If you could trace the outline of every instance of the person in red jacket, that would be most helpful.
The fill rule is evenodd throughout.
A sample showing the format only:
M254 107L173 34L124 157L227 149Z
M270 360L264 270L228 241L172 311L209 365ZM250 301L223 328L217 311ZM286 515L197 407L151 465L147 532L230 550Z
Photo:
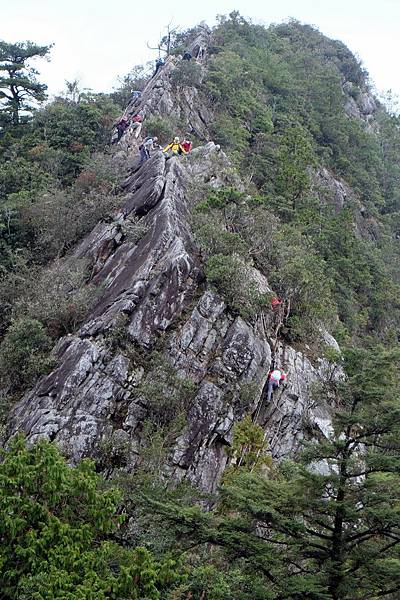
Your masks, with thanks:
M189 153L191 151L192 147L192 142L186 139L182 141L181 145L185 153Z
M271 301L271 305L273 309L277 308L278 307L282 304L282 301L277 297L272 297Z
M269 403L272 398L273 393L286 378L286 375L284 371L279 369L273 369L269 372L267 382L268 382L267 393L267 399Z

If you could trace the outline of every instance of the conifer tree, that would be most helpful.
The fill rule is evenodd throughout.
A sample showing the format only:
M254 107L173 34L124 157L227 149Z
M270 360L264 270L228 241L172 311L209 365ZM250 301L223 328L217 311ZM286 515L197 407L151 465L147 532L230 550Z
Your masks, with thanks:
M354 349L347 357L348 380L334 389L337 411L331 436L306 446L300 464L288 463L268 478L244 469L230 476L222 487L218 511L213 514L205 514L197 507L178 507L171 504L155 503L156 508L176 528L177 536L183 544L206 543L222 548L230 564L243 567L247 574L262 575L274 599L363 600L395 597L399 590L400 572L400 411L398 374L399 353L375 348L374 352Z
M45 91L48 87L37 80L38 71L29 64L31 59L48 56L51 46L40 46L30 41L12 44L0 40L0 101L2 105L0 109L1 119L0 123L4 125L11 124L15 126L21 122L21 111L30 110L33 102L42 102L46 97Z
M116 489L101 490L101 480L90 461L83 461L75 468L69 467L54 444L43 440L29 449L22 438L17 436L3 454L0 469L0 584L2 600L42 598L46 600L74 598L103 600L107 599L120 600L160 600L160 587L165 588L180 580L176 563L170 560L156 562L150 552L144 548L127 549L113 540L122 520L117 514L117 503L121 495Z

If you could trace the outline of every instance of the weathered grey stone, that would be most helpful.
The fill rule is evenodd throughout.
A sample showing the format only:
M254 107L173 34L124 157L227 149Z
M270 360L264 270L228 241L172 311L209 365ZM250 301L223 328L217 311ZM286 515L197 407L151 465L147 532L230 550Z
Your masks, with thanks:
M298 450L301 442L310 428L314 430L314 436L319 433L324 436L331 430L332 412L332 407L322 401L317 401L313 394L314 385L325 380L326 376L327 361L321 361L317 366L313 365L306 356L290 347L279 344L276 351L275 360L275 366L283 368L288 375L284 384L275 392L271 403L267 406L265 396L258 408L259 420L264 426L267 432L267 437L272 455L279 460L286 457L292 457ZM342 377L342 372L340 368L331 374L335 379Z
M75 256L88 259L93 268L91 283L99 286L99 300L76 334L64 337L53 350L58 366L23 397L10 414L10 434L22 430L32 442L43 436L56 440L73 463L86 455L97 456L101 444L108 439L118 448L127 446L126 468L134 469L141 444L143 424L148 415L146 401L136 391L145 370L123 348L115 349L109 338L114 328L123 328L133 347L139 348L143 358L159 342L166 356L181 377L193 380L199 388L188 412L187 422L174 444L165 471L177 480L185 478L207 491L215 491L228 460L226 448L231 442L234 423L249 413L264 426L273 456L279 460L295 453L304 436L328 436L331 428L331 407L314 401L312 387L329 372L333 378L342 375L325 361L313 365L303 354L288 346L278 345L274 361L289 370L287 382L274 396L272 404L267 407L263 394L272 359L268 311L254 323L233 315L214 290L207 288L191 227L191 212L202 191L228 185L244 189L237 174L220 148L209 141L207 124L213 115L199 100L198 89L181 87L177 92L169 79L180 58L170 57L166 64L148 84L139 103L132 103L126 111L131 114L142 110L146 117L174 115L185 120L206 142L186 156L167 159L160 151L141 166L134 164L123 185L125 196L124 206L105 223L99 223L75 250ZM350 193L346 186L323 169L317 176L317 183L323 186L339 211L344 206ZM144 226L142 238L131 242L124 232L127 220L136 216ZM193 37L193 48L205 48L199 60L204 69L208 31L204 28ZM127 162L132 163L131 155L138 142L127 133L119 144L121 157L128 150ZM252 277L264 294L271 291L265 276L248 264ZM254 396L243 400L241 392L250 383L254 388Z
M336 177L326 168L319 168L316 172L312 173L312 177L314 190L318 195L322 203L324 204L329 202L334 207L337 212L341 211L348 203L350 201L354 199L354 195L349 187L345 182Z
M346 97L345 104L345 113L351 118L362 120L366 123L368 129L374 129L373 119L377 110L377 103L371 92L367 89L360 89L351 82L347 81L341 86Z

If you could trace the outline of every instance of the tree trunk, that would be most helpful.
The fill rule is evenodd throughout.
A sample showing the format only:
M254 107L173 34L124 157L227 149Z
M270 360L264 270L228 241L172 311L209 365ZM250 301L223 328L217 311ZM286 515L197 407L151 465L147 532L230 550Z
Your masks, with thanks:
M11 106L12 112L12 122L15 127L19 124L19 115L20 99L18 94L18 90L13 86L11 86L10 89L13 98Z
M338 490L336 500L337 506L334 521L334 530L332 536L332 542L330 555L332 563L331 572L329 579L329 590L333 600L340 600L340 589L343 579L342 567L343 565L343 525L345 514L343 503L345 499L346 492L347 472L347 464L348 458L347 454L342 459L340 465L340 476Z

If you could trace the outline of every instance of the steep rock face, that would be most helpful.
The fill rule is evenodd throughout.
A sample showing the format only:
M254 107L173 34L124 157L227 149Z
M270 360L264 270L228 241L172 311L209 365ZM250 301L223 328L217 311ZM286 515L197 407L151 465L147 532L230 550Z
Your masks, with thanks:
M329 407L313 407L310 398L311 384L324 375L324 364L314 368L305 357L291 348L278 347L276 360L290 371L287 385L276 397L272 406L266 406L262 393L271 361L271 345L264 331L229 312L221 298L204 286L200 263L190 228L191 189L195 186L216 186L234 182L226 156L210 143L183 159L174 158L167 161L158 153L127 180L127 201L112 223L100 223L76 250L76 255L89 257L94 267L93 279L102 289L98 303L77 334L62 338L54 351L59 366L22 399L11 414L11 431L23 430L32 441L44 436L55 439L74 462L87 455L97 455L102 442L108 439L124 439L128 447L127 468L134 468L139 459L143 425L148 409L136 389L144 370L135 368L124 351L113 348L108 336L121 325L132 341L145 352L152 348L157 340L162 340L165 354L180 376L191 379L197 386L197 392L188 411L187 422L173 444L165 471L176 479L187 478L207 491L214 491L228 460L225 447L232 439L232 424L249 412L264 426L273 456L281 458L295 452L303 435L305 420L321 432L329 426ZM140 214L146 232L138 242L131 242L123 236L123 224L133 213ZM243 398L243 388L250 383L254 386L251 397Z
M346 114L351 118L359 119L365 122L370 129L374 130L374 121L376 112L378 107L376 99L374 97L368 89L361 89L356 86L350 81L346 81L343 85L343 90L346 96L345 107Z
M199 87L183 85L173 81L173 76L181 62L181 56L169 56L166 60L164 65L151 79L144 90L140 99L131 102L124 113L129 116L139 113L145 118L154 117L168 117L187 124L187 135L195 135L204 141L209 141L208 125L213 118L212 111L201 101ZM211 32L206 26L201 26L188 47L195 57L200 52L196 63L190 63L199 71L199 85L203 74L207 57L207 48ZM121 141L121 145L128 148L137 144L129 129Z
M345 208L352 208L354 216L354 227L357 235L365 239L376 240L379 236L379 226L375 218L368 215L367 211L351 188L345 181L334 175L326 168L321 167L315 171L311 172L313 190L322 204L329 204L338 213Z
M62 338L53 351L58 366L16 405L10 416L10 434L22 430L32 442L43 436L56 440L73 463L84 456L100 456L102 444L108 441L125 447L124 467L133 470L140 460L144 442L143 424L150 410L138 389L145 371L123 347L113 342L113 335L122 334L144 356L148 356L157 345L180 376L194 381L196 391L187 412L187 421L173 440L165 466L165 474L179 480L186 478L207 491L214 491L228 460L226 448L232 440L233 423L249 413L262 425L273 456L279 459L294 454L304 436L328 435L332 407L318 403L313 396L313 385L326 376L329 366L324 360L314 365L301 353L270 338L274 320L272 312L263 316L262 322L247 322L228 310L222 298L206 286L191 227L191 213L195 199L209 188L231 185L241 189L241 183L226 157L213 142L208 142L185 157L166 159L159 151L140 168L136 166L123 185L126 193L124 206L107 222L99 223L74 252L76 256L88 259L92 267L92 281L100 290L98 302L77 333ZM127 110L131 114L142 110L146 116L175 115L186 119L193 131L207 140L207 121L211 116L198 100L196 87L175 92L170 78L180 58L170 57L165 66L148 84L139 103L130 105ZM289 371L288 381L275 395L273 403L267 406L264 394L267 376L274 353L275 363ZM142 236L132 240L127 232L134 219L139 219ZM137 145L128 131L119 144L122 151ZM269 290L268 283L262 273L254 272L261 291ZM193 48L204 43L205 29L193 43Z

